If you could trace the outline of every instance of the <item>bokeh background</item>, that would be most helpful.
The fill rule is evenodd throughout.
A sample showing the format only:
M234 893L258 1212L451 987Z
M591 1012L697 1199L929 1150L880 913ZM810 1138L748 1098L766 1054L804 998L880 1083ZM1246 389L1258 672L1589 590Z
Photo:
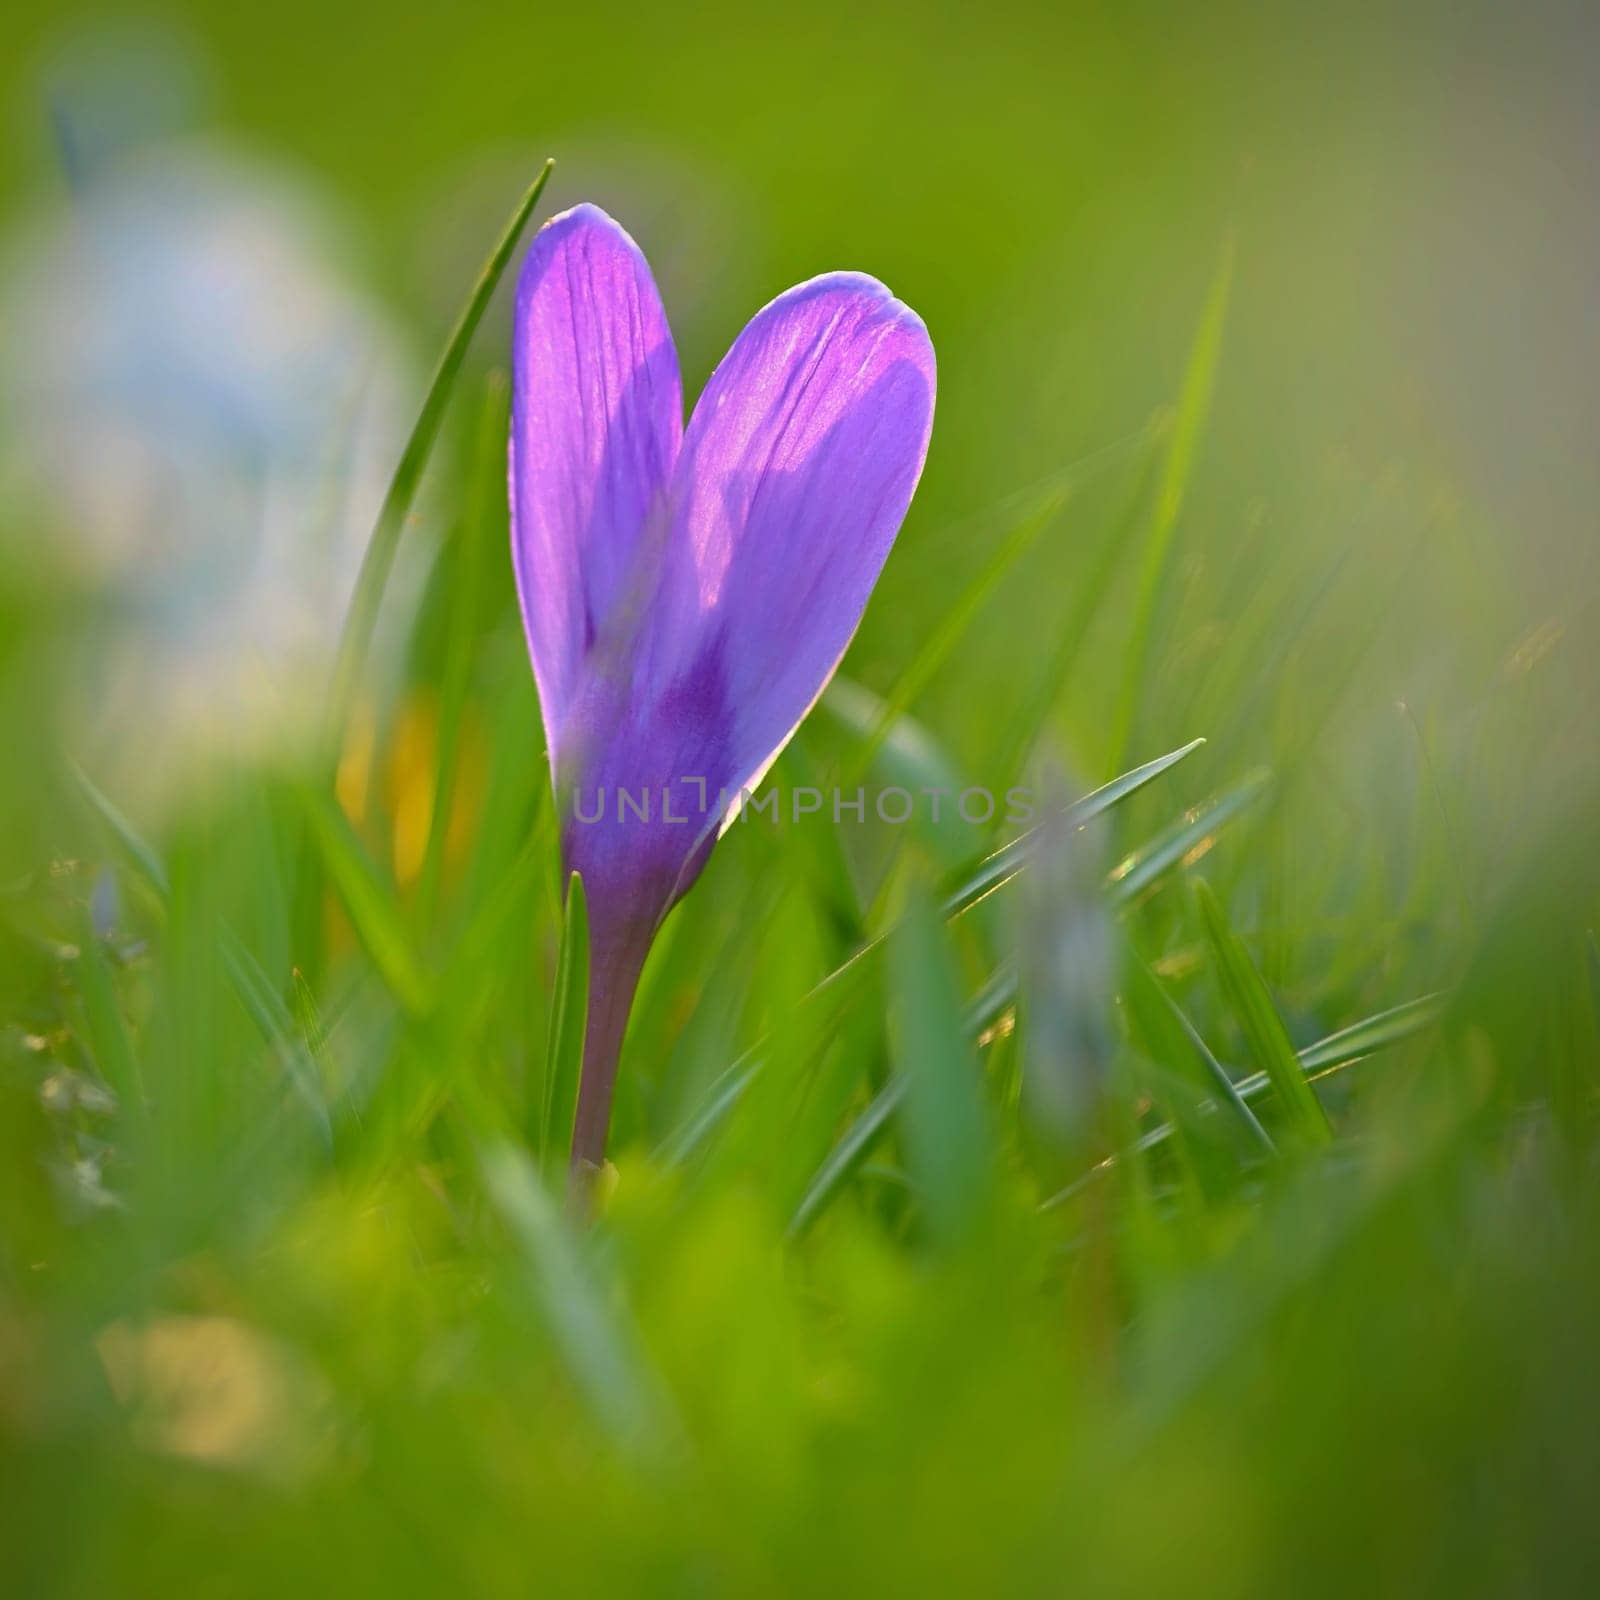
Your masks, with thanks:
M795 1587L1092 1590L1584 1592L1596 1471L1594 1154L1600 551L1600 20L1588 5L405 6L208 4L83 8L21 0L0 56L0 972L6 1102L0 1302L0 1540L20 1593L353 1590L741 1593ZM793 281L836 267L874 272L926 317L941 365L935 440L919 495L834 694L777 774L947 772L998 789L1022 776L1073 795L1202 735L1207 745L1081 840L1097 872L1182 845L1114 921L1077 871L956 924L952 994L1021 959L1127 1135L1168 1118L1172 1044L1129 972L1150 970L1233 1066L1260 1045L1187 880L1204 871L1298 1050L1428 995L1433 1025L1326 1087L1336 1147L1287 1175L1198 1156L1035 1210L1100 1144L1029 1130L1026 1025L1005 1007L981 1031L984 1101L944 1106L972 1138L886 1121L818 1213L814 1179L943 1000L910 956L824 1032L792 1022L796 999L888 921L912 882L946 875L1005 835L955 827L902 838L735 833L667 932L634 1018L613 1140L621 1176L599 1242L568 1239L539 1189L543 1057L561 921L537 715L510 588L492 373L509 351L505 286L479 330L406 534L336 779L318 801L314 740L354 571L439 349L506 216L547 155L558 161L540 214L595 199L635 234L656 269L692 395L750 313ZM709 1154L672 1145L742 1050L777 1028L783 1093L748 1098Z

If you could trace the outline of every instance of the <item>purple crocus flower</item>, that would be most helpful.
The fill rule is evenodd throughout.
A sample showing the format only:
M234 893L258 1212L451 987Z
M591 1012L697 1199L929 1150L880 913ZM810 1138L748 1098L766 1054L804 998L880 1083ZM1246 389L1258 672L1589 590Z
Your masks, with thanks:
M565 868L583 874L592 924L590 1005L572 1155L575 1180L602 1161L617 1059L639 974L661 920L697 877L744 791L753 790L822 691L850 641L909 504L925 460L934 406L935 360L923 321L870 276L823 274L780 295L749 322L711 377L685 429L676 348L647 263L632 239L602 210L583 204L551 220L534 239L520 277L515 316L510 478L514 566L553 769Z

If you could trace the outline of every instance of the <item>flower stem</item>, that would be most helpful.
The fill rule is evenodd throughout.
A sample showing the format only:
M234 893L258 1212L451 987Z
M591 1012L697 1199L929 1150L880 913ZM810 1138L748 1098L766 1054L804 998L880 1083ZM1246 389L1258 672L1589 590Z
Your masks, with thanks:
M600 938L596 932L584 1046L568 1176L568 1207L575 1217L586 1221L590 1213L594 1180L603 1166L616 1075L627 1024L649 940Z

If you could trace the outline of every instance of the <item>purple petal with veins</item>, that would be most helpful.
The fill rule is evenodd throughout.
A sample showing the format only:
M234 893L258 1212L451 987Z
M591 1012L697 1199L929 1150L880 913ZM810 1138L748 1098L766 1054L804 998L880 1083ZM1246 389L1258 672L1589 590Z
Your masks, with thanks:
M872 277L828 274L791 289L754 316L717 368L684 431L676 353L648 267L631 238L594 206L581 206L549 222L531 245L517 296L511 453L512 539L517 578L561 809L564 866L583 873L591 917L591 1005L573 1156L577 1173L601 1158L618 1050L639 972L659 922L704 867L724 814L717 801L756 785L828 682L852 637L914 492L926 456L936 388L933 350L921 320ZM648 822L617 804L622 791L651 798Z

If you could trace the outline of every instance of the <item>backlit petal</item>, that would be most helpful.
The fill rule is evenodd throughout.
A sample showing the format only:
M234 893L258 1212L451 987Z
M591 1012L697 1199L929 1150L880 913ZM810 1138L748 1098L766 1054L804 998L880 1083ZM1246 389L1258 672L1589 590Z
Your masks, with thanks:
M650 270L634 241L598 207L581 205L549 221L530 247L519 281L515 314L510 468L513 555L519 592L552 758L557 759L579 689L594 657L636 629L633 619L655 583L654 569L665 528L664 499L682 436L682 400L676 351Z
M639 658L649 679L716 692L721 778L734 787L753 781L787 740L825 685L850 641L909 505L926 457L935 397L935 361L922 320L870 276L840 273L814 279L782 295L753 318L714 373L689 422L675 476L668 576L652 609L648 642Z

